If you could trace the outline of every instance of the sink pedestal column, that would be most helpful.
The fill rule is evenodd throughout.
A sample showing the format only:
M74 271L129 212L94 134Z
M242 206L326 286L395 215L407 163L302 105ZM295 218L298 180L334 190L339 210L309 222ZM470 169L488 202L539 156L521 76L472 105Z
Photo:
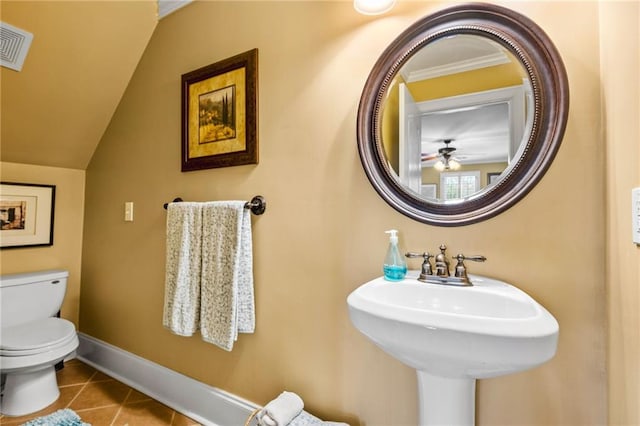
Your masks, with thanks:
M428 426L445 425L452 426L473 426L475 422L475 379L449 378L437 376L417 370L419 397L419 426Z

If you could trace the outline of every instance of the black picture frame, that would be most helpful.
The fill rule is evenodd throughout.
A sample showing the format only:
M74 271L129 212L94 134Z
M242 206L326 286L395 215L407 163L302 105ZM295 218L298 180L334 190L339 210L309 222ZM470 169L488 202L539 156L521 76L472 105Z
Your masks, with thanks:
M48 246L53 246L56 185L8 182L0 182L0 249L7 249Z

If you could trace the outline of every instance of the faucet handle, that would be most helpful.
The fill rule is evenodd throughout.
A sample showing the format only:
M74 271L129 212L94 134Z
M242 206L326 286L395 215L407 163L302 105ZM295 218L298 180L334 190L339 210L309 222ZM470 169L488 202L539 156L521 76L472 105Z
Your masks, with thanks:
M421 257L425 259L434 257L435 256L427 252L422 253L412 252L408 252L404 255L408 258L417 258Z
M470 260L470 261L483 262L487 260L486 256L480 255L466 256L462 254L459 254L453 257L459 261Z
M467 272L466 267L464 264L464 260L468 260L478 262L482 262L486 261L486 257L481 255L467 256L459 254L454 257L458 261L455 269L454 276L460 278L467 279Z
M421 269L421 273L418 279L422 281L426 280L428 275L433 275L433 271L431 263L429 259L435 256L427 252L421 253L412 252L408 252L404 255L409 258L415 258L422 257L423 261Z
M408 258L414 258L423 257L423 255L422 253L412 252L408 252L404 255Z

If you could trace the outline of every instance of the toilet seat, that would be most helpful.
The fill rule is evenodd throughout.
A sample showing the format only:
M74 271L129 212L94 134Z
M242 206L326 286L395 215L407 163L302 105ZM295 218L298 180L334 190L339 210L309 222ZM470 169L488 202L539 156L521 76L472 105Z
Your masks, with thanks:
M47 318L24 324L3 328L0 337L0 356L7 357L11 357L26 356L45 352L65 345L76 338L76 332L74 324L67 320L58 318Z

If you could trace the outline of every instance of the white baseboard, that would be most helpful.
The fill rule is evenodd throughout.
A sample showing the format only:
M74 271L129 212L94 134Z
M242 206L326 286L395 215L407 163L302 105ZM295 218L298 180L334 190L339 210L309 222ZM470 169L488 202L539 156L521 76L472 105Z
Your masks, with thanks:
M219 389L209 386L155 363L82 333L78 333L80 344L76 352L79 359L110 376L122 382L204 425L219 426L242 426L250 415L258 406L251 402Z

